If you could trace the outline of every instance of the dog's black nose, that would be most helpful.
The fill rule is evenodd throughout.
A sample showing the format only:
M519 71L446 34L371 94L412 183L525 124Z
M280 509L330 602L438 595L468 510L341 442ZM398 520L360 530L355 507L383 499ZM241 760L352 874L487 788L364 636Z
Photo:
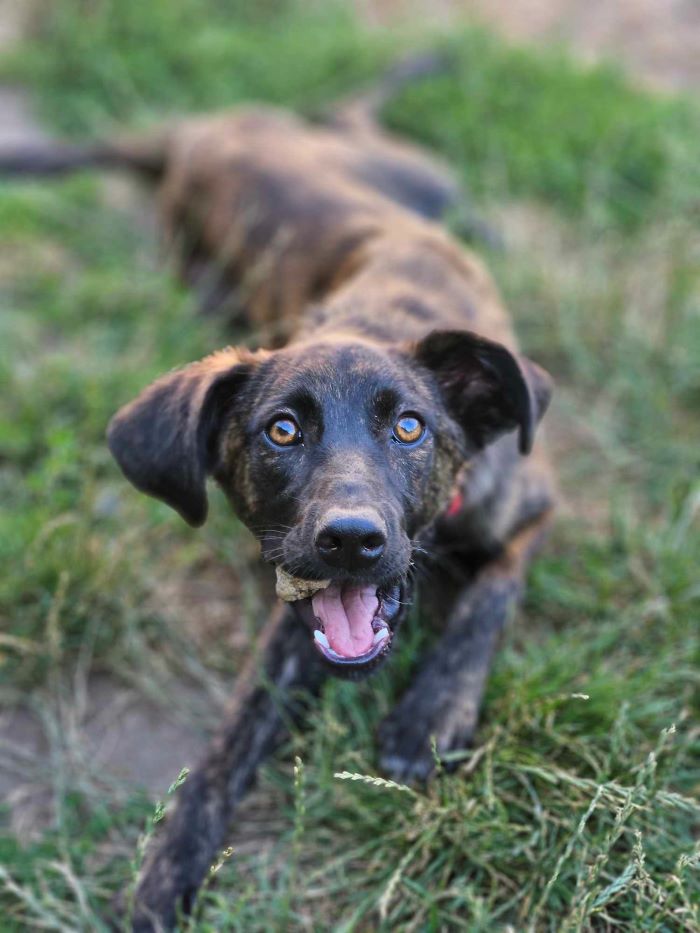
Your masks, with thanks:
M386 543L386 533L378 523L365 516L348 514L334 517L323 526L316 537L316 547L320 555L326 563L334 567L350 570L366 568L375 563L383 554Z

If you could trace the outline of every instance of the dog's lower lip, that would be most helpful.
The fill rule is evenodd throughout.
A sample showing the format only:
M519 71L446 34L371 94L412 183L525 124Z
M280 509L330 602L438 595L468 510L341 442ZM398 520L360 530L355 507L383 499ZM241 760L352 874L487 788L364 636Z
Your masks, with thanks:
M375 620L372 624L375 631L373 646L369 651L359 656L350 658L339 655L331 648L321 627L314 630L314 641L317 648L325 659L341 665L359 665L366 664L374 660L390 643L392 634L387 624L380 620Z

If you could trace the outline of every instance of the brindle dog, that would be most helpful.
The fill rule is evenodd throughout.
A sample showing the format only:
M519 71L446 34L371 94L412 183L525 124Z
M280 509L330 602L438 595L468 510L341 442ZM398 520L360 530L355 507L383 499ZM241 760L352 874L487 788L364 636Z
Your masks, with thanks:
M225 838L234 807L251 784L259 764L285 734L293 694L318 690L325 674L360 677L387 660L411 596L414 563L424 554L436 580L429 588L443 630L399 704L378 731L380 767L397 779L426 779L433 766L432 741L440 755L472 742L484 684L498 638L520 597L526 565L549 519L553 498L546 462L532 440L551 395L550 377L519 352L507 314L481 261L433 222L460 197L451 173L421 152L384 134L371 118L382 93L344 108L331 125L311 125L286 113L260 107L182 122L150 139L85 148L40 150L1 160L5 170L62 171L87 165L135 167L157 181L165 232L180 257L183 276L199 290L207 307L226 306L268 333L267 349L228 348L163 377L117 413L108 428L110 450L134 486L167 502L195 527L206 521L206 477L213 477L260 542L263 558L311 585L308 594L275 610L262 635L260 654L242 678L229 714L201 762L181 789L176 807L148 852L135 895L134 930L171 929L178 909L187 910Z

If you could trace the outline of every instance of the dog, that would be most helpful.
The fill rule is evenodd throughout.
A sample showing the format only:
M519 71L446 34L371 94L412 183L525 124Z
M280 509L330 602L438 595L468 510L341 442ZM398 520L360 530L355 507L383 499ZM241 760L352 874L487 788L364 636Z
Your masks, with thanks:
M179 909L188 912L262 759L274 749L295 711L290 697L318 691L326 674L359 679L388 661L412 596L417 561L431 574L431 609L440 631L403 698L378 730L381 769L398 780L427 779L436 758L472 742L487 673L502 630L519 602L529 562L550 521L555 499L551 474L535 433L550 400L552 379L519 351L510 320L481 260L440 226L443 215L463 203L459 187L447 166L381 130L375 116L385 98L417 69L392 72L376 91L340 106L326 124L313 124L275 108L255 107L182 121L144 138L80 147L38 147L0 156L0 172L47 174L92 167L127 167L156 183L165 236L183 277L197 291L203 308L245 318L265 339L259 348L230 347L164 376L119 410L108 427L108 446L128 480L138 489L167 503L194 527L207 519L207 477L213 479L260 542L262 557L277 568L280 602L261 634L261 654L241 678L229 713L202 761L179 791L177 805L148 850L135 895L133 930L172 929Z

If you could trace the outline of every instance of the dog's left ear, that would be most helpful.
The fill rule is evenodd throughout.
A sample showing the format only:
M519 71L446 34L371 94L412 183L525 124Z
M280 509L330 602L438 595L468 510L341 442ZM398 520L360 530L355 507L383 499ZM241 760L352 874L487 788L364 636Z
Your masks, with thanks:
M190 525L198 526L204 523L207 513L206 478L215 468L221 426L238 401L242 387L265 353L229 348L162 377L142 392L136 399L119 410L108 426L107 436L110 450L126 476L139 490L162 500L179 512Z
M413 347L414 357L434 373L450 410L472 442L480 449L500 435L517 428L519 432L519 451L527 455L532 447L536 426L548 407L552 391L552 378L536 364L524 357L517 356L504 346L468 331L434 331Z

